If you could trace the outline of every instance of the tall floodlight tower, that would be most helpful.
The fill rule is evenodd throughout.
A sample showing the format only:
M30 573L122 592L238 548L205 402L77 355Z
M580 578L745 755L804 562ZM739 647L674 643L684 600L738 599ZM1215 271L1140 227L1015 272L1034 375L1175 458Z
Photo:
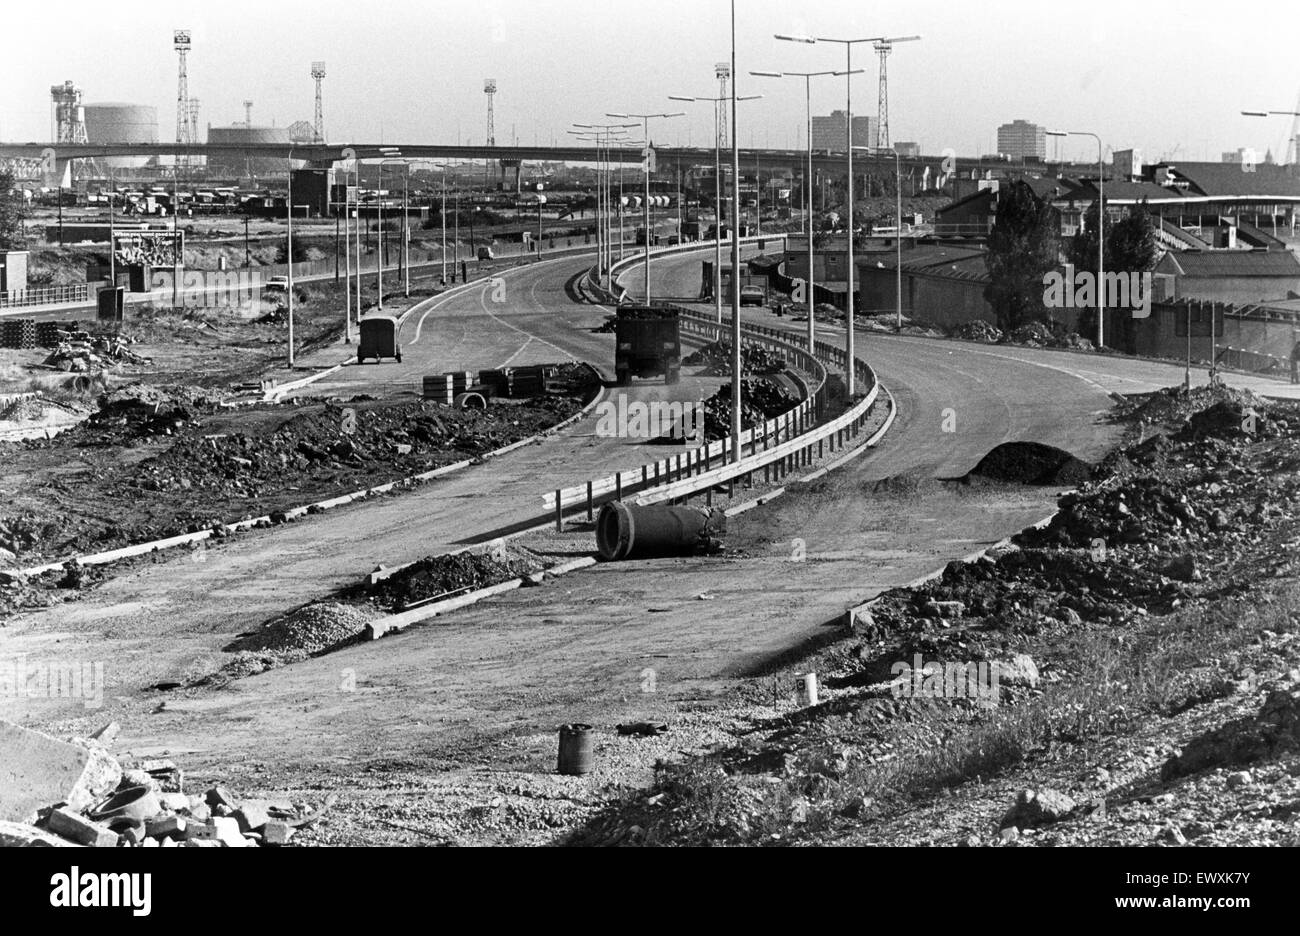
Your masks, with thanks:
M252 127L251 112L254 101L245 99L243 102L246 117L245 122L246 127Z
M919 40L919 36L897 37L881 39L873 44L873 49L878 53L880 61L878 87L878 128L876 144L878 148L888 149L890 145L888 93L887 59L895 43ZM854 145L850 139L849 146Z
M496 146L494 119L494 101L497 90L497 83L495 78L487 78L484 82L484 91L488 98L487 119L487 146L492 147Z
M314 140L318 143L324 143L323 104L322 90L323 80L326 74L324 61L316 61L311 63L311 75L315 82Z
M885 40L872 46L879 56L878 103L878 131L875 145L879 148L888 148L890 136L888 122L888 88L887 59L892 49L892 45Z
M716 126L718 135L717 147L724 150L729 146L727 116L727 109L724 103L729 100L728 89L728 84L731 77L731 67L729 62L719 62L715 67L715 73L719 83L719 89L717 106L719 112Z
M175 29L173 33L173 46L178 55L178 81L176 123L176 143L181 144L188 144L193 142L190 135L190 120L187 67L187 57L191 47L191 34L189 29ZM175 162L178 166L185 161L185 156L178 156Z

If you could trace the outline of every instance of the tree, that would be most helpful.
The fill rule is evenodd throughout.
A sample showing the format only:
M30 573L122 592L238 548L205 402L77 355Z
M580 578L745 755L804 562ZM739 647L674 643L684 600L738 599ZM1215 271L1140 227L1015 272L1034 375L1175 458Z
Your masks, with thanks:
M1044 289L1043 276L1057 267L1059 260L1059 223L1054 209L1035 195L1031 187L1020 180L1009 185L1000 200L985 259L991 281L984 291L984 296L994 311L1000 328L1008 332L1035 320L1046 320L1048 316L1043 300Z
M1159 257L1154 223L1145 203L1130 208L1118 222L1107 213L1104 228L1104 252L1105 272L1124 274L1148 272L1153 269ZM1068 255L1077 272L1098 273L1097 217L1099 208L1095 202L1084 216L1084 227L1072 237ZM1116 330L1115 340L1106 342L1131 351L1134 337L1134 321L1130 315L1108 317ZM1079 332L1090 337L1096 333L1096 306L1081 311L1079 318Z
M15 175L10 171L0 171L0 250L19 250L25 248L25 239L22 227L22 217L21 210L22 200L20 192L15 188Z

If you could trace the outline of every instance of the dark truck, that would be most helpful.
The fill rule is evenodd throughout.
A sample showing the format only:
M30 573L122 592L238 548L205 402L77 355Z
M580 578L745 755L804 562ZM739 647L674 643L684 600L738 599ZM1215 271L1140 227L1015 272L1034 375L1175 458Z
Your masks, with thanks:
M622 306L617 309L615 370L617 385L626 385L632 377L664 376L666 385L679 383L681 358L680 325L677 311L667 307L643 306Z

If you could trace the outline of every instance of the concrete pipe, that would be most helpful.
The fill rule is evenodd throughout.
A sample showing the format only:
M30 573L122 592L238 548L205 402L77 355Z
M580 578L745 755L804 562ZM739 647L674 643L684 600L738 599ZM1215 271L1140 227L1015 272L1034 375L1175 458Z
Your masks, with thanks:
M471 391L459 393L454 397L453 404L455 408L466 409L487 409L487 404L486 399L482 394Z
M719 551L725 532L725 513L722 509L663 505L639 506L616 501L603 505L597 520L597 542L600 558L605 561L690 555Z

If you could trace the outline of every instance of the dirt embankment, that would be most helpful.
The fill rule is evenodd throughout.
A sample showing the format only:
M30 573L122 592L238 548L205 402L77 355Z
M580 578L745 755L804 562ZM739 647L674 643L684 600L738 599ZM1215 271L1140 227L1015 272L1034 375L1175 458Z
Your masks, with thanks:
M955 563L922 587L886 592L859 621L856 632L797 663L797 672L819 673L821 702L781 717L758 703L756 687L742 686L738 694L756 700L729 748L660 770L656 789L629 797L588 824L573 841L635 844L758 843L951 844L1297 844L1294 807L1300 786L1300 409L1230 391L1205 389L1190 396L1172 390L1133 400L1118 416L1156 434L1110 456L1078 491L1065 496L1052 523L973 563ZM793 684L796 668L777 677Z
M425 402L392 403L365 398L340 403L312 402L225 409L203 388L133 386L104 395L89 420L53 439L0 444L5 466L1 479L8 500L0 516L0 567L26 565L212 527L225 536L224 524L277 512L413 475L480 455L542 431L577 412L583 401L573 396L550 396L520 403L506 402L486 410L460 410Z

